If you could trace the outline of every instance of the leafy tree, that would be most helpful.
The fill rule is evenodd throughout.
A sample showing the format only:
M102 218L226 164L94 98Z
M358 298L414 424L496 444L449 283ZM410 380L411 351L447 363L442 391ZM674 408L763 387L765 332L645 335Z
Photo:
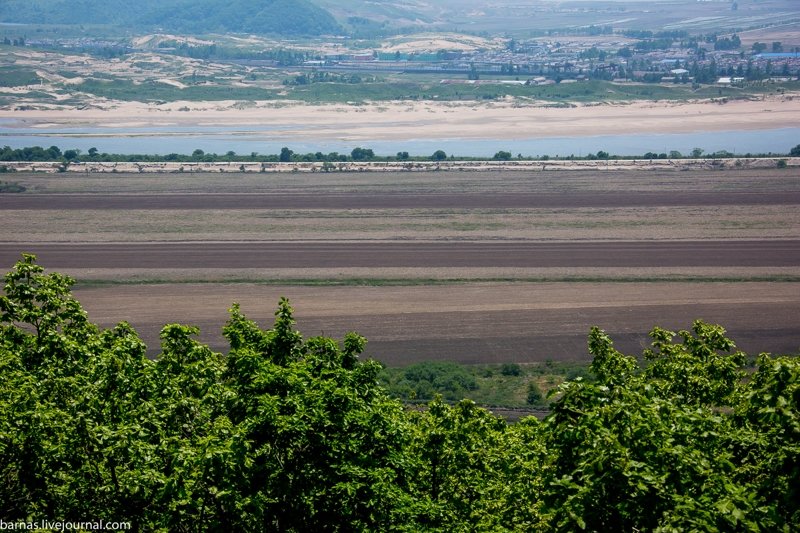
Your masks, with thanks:
M58 274L45 274L28 254L7 276L0 308L0 366L5 376L0 388L0 471L5 478L0 490L0 515L16 520L46 512L67 519L112 515L144 530L204 529L257 531L264 530L386 529L397 520L404 524L411 501L403 451L412 434L401 405L389 399L377 383L378 363L358 361L365 339L349 333L341 344L321 336L304 341L293 328L292 309L281 300L273 330L262 331L234 306L224 331L232 346L226 358L194 340L197 328L171 324L162 329L162 353L155 362L146 358L144 345L127 323L105 331L94 326L68 290L74 280Z
M727 38L717 39L714 44L714 50L735 50L739 49L741 45L741 41L738 35L734 34L731 38Z
M692 332L680 332L681 342L673 343L674 334L656 327L652 332L653 346L644 353L652 362L642 373L635 359L617 352L604 332L593 328L589 342L597 383L569 382L561 388L562 397L554 405L553 415L546 420L546 447L552 451L551 468L545 471L545 506L552 509L551 526L561 529L580 528L598 530L695 528L713 530L781 528L797 515L797 504L781 507L780 499L754 499L753 468L761 468L761 462L751 452L769 447L762 437L722 409L748 411L742 403L742 390L748 388L742 370L744 358L720 327L696 322ZM768 373L769 359L764 355L763 367ZM796 479L794 470L783 480Z
M498 151L493 157L494 160L498 160L507 161L512 159L512 155L510 152L506 151Z
M789 155L795 157L800 157L800 144L797 145L791 149Z
M415 475L419 493L416 514L421 515L418 519L432 531L499 530L504 517L489 510L496 505L502 506L503 493L507 491L510 468L503 453L498 453L503 447L506 424L466 399L451 407L438 399L430 403L426 412L417 418L418 431L412 446L412 457L417 458Z
M351 155L352 159L355 161L369 160L373 158L375 154L372 149L368 149L357 147L352 150Z
M366 340L352 332L339 341L324 337L305 338L294 328L293 310L286 299L280 300L272 329L263 330L234 304L223 332L231 347L226 354L215 353L196 339L197 327L170 323L161 330L161 354L152 361L136 332L126 322L106 330L92 324L70 290L74 280L57 273L46 274L31 255L25 255L5 277L0 313L0 511L4 521L54 515L69 521L109 515L140 530L287 531L456 531L793 530L800 517L800 358L759 355L755 371L745 372L746 357L718 326L696 321L690 330L675 333L656 326L642 367L638 358L618 352L607 334L595 327L589 333L592 381L578 377L561 385L544 422L531 417L511 426L467 399L450 406L437 397L423 410L407 410L378 386L379 363L359 360ZM433 363L406 368L408 380L458 382L458 376ZM532 385L527 398L537 401L541 393Z
M293 151L286 147L282 147L279 156L279 161L282 162L290 162L292 161L292 157L294 153Z
M233 425L241 430L248 447L239 461L240 474L234 484L246 503L243 521L261 524L272 522L278 530L328 530L332 524L357 530L385 529L409 502L402 476L402 448L410 435L402 420L402 407L377 386L378 364L373 362L359 363L357 357L364 347L364 338L348 333L341 347L331 339L316 337L305 341L293 328L292 312L287 300L281 300L274 328L268 331L261 330L234 306L224 332L231 345L226 375L232 391L227 407Z
M437 161L441 161L447 159L447 154L442 150L438 150L433 153L430 160Z

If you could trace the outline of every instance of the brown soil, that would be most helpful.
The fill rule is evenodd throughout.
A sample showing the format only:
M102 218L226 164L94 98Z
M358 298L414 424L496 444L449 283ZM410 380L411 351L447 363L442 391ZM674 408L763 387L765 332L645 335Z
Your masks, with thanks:
M434 358L476 362L576 360L586 359L586 336L592 324L605 328L625 352L638 354L647 343L647 332L656 324L673 329L688 328L695 318L723 324L746 351L795 352L800 346L800 283L777 280L800 280L799 182L796 168L782 170L593 173L458 172L379 174L187 176L17 175L30 192L0 197L0 264L8 270L22 251L38 253L40 264L84 280L147 282L136 285L80 286L76 293L94 320L107 327L125 319L135 324L155 355L160 327L172 321L200 325L201 339L224 352L220 331L230 302L240 301L246 313L268 326L280 295L291 297L303 333L338 336L355 329L369 339L368 354L393 365ZM281 280L323 283L338 279L347 286L298 286ZM762 280L762 282L713 283L709 280ZM355 286L360 278L383 286ZM440 286L427 280L451 280Z
M28 243L0 244L0 264L14 264L22 252L35 253L42 263L52 268L144 268L200 269L215 268L381 268L396 267L439 268L478 268L509 267L532 268L574 267L800 267L800 240L777 240L773 241L665 241L643 242L407 242L293 242L197 243L43 244Z
M800 191L764 192L698 192L677 191L666 194L662 192L624 192L549 193L463 193L459 194L437 193L322 193L291 193L163 194L107 194L71 195L37 194L33 195L13 194L0 195L0 209L35 209L39 210L104 209L126 210L169 209L270 209L413 209L469 209L572 208L593 207L614 208L623 207L779 205L800 204Z
M366 354L393 366L434 359L467 362L528 362L552 360L588 360L586 340L590 326L597 325L606 330L625 353L638 354L648 343L647 334L655 324L675 330L690 328L694 319L723 324L739 347L752 354L764 351L779 353L796 352L800 346L796 317L800 315L800 283L529 283L495 284L480 283L467 285L423 287L307 287L246 284L177 284L83 288L75 292L92 317L106 327L123 320L131 322L149 344L151 353L157 353L158 332L165 323L178 322L199 325L202 339L218 351L226 351L221 329L227 317L226 308L238 301L245 313L264 327L270 327L279 297L289 297L296 311L299 329L307 336L323 334L340 338L346 331L357 331L369 340Z

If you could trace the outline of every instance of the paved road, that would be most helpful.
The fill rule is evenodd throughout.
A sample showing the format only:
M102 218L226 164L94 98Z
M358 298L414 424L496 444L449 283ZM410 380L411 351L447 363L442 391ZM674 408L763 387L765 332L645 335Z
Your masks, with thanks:
M800 191L769 192L670 192L614 192L524 193L455 194L443 193L345 193L237 194L0 194L0 209L27 209L46 210L79 209L321 209L453 208L474 209L548 208L698 206L772 205L800 205Z
M800 240L748 241L670 241L550 242L274 242L170 243L72 244L0 243L0 264L8 268L19 259L21 252L35 253L40 263L50 268L251 268L438 267L783 267L800 266Z

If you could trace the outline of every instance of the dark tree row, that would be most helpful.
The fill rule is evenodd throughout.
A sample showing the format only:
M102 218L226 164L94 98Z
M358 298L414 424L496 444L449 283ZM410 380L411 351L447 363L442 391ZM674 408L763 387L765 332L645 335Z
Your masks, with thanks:
M259 154L254 152L248 155L238 154L232 151L222 154L208 153L201 149L194 150L192 154L117 154L101 153L95 148L91 148L85 153L78 149L61 150L57 145L46 149L38 146L15 149L5 145L0 151L0 162L24 161L29 162L62 162L66 164L76 162L319 162L390 161L425 160L442 161L446 159L473 160L481 160L486 158L449 156L441 149L426 157L412 156L406 151L397 152L396 156L378 156L372 149L359 147L354 148L348 155L335 152L297 153L285 146L278 154ZM694 148L692 153L686 155L674 150L667 153L648 152L642 155L614 155L602 150L582 156L571 155L559 158L571 160L582 159L590 160L603 159L679 159L687 157L699 158L706 152L700 148ZM747 157L774 157L781 154L735 154L725 151L708 153L706 157L716 158ZM515 157L511 152L501 150L492 155L493 160L508 161ZM533 157L517 154L516 159L525 160L550 160L550 156L545 155ZM800 144L790 149L788 155L792 157L800 157ZM3 167L3 172L8 171L8 167Z

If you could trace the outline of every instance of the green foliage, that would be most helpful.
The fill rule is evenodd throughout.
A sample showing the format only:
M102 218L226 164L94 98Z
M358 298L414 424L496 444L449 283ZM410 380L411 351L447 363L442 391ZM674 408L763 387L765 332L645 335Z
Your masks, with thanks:
M732 408L752 414L752 409L742 402L746 389L750 398L763 398L751 385L761 383L764 374L753 379L752 384L743 379L744 353L737 352L722 328L697 321L692 332L680 331L681 342L673 343L674 333L656 327L651 334L654 343L644 354L652 363L641 372L633 359L618 353L603 332L593 328L589 344L594 358L592 369L599 379L595 385L577 381L564 384L552 415L546 422L547 446L557 451L545 478L551 488L543 497L554 510L551 524L562 529L618 530L633 529L699 529L703 530L774 529L788 525L797 512L797 505L781 508L781 500L753 496L764 479L754 473L765 468L758 456L777 443L742 422L743 413L737 417L725 413ZM763 356L761 372L768 373L769 357ZM786 477L796 482L796 471Z
M693 326L693 331L680 331L681 344L672 343L676 333L656 327L650 334L653 340L652 347L643 353L650 363L645 372L652 385L663 389L666 395L677 398L686 403L707 406L732 405L737 385L744 376L742 368L746 360L745 353L735 350L735 344L724 336L725 330L719 326L696 321Z
M76 86L80 91L92 94L96 96L125 101L174 101L178 100L195 101L240 100L273 100L278 97L275 91L254 87L236 87L228 85L192 85L182 88L154 81L146 81L138 83L123 79L107 80L94 79L88 79Z
M358 360L366 340L350 332L340 342L324 337L303 338L295 328L290 303L281 298L271 330L262 329L234 304L223 332L231 347L225 356L196 341L197 327L172 324L161 329L161 354L152 361L137 334L126 322L105 330L93 325L70 291L73 279L56 273L46 274L31 255L25 255L6 276L0 307L0 512L6 522L53 515L68 521L108 516L144 531L464 531L791 530L800 520L800 359L762 354L753 373L745 373L745 357L720 327L697 321L691 331L672 332L654 327L642 368L636 358L619 353L603 330L593 328L588 336L594 382L579 378L560 385L545 421L528 418L511 426L466 399L452 406L437 397L423 410L407 410L378 384L380 364ZM456 364L415 364L403 371L406 381L467 390L475 377ZM541 398L537 383L528 381L528 400Z
M294 152L287 147L283 147L279 155L279 161L282 162L290 162L294 153Z
M355 161L360 161L369 160L373 159L375 155L372 149L368 149L357 147L352 150L351 154L351 158Z
M404 393L402 397L409 399L431 400L438 394L449 400L458 400L463 398L467 392L477 388L476 378L462 366L452 362L422 362L407 367L403 373L403 378L398 385L398 389Z
M418 382L407 380L406 371L409 367L388 367L383 369L380 376L381 382L391 397L411 402L433 399L437 393L448 401L470 399L480 406L516 409L525 409L533 405L538 408L548 404L546 398L549 391L556 389L564 380L588 376L588 364L581 362L549 362L520 365L514 363L492 364L422 363L433 374L429 378ZM534 404L528 403L528 394L532 385L541 391L541 399ZM457 390L459 381L465 383L475 383L476 387L467 389L462 387L457 393L446 387L447 383L455 383ZM460 376L459 380L453 378L453 374Z
M505 376L518 376L522 374L522 370L519 364L513 363L504 363L501 368L501 374Z
M5 377L0 389L0 469L5 481L0 490L0 514L7 519L21 519L41 513L71 519L106 516L129 521L144 530L202 529L256 531L265 530L386 529L409 503L401 452L412 432L399 403L388 399L377 383L378 364L357 361L365 339L349 333L340 344L322 337L305 340L293 328L292 309L282 299L273 330L261 330L234 306L224 332L232 344L227 358L194 340L197 328L170 324L162 330L162 353L154 362L145 358L145 347L127 323L105 331L93 326L69 291L72 279L58 274L46 275L28 254L8 275L0 307L0 366Z
M36 71L32 70L15 67L0 67L0 87L12 87L34 85L38 85L41 81Z
M541 405L543 397L542 392L538 385L534 382L530 382L528 386L528 390L527 394L526 403L530 405L535 406Z

